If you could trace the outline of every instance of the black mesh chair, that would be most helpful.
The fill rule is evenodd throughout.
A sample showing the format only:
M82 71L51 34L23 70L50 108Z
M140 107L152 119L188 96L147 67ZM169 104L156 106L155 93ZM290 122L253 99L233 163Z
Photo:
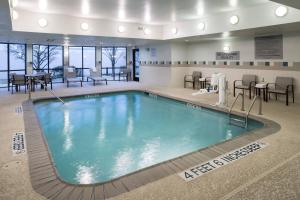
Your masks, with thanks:
M235 95L236 89L247 90L249 90L249 99L251 99L251 93L252 89L255 85L256 83L257 77L256 75L247 74L243 75L242 80L235 80L234 83L233 87L234 89L233 93L235 98ZM239 84L236 83L241 83Z
M294 103L295 96L294 93L294 87L293 78L291 77L276 77L275 83L268 83L267 88L268 88L269 100L271 96L270 94L275 94L275 97L277 101L278 95L285 95L286 97L286 104L288 107L289 103L289 96L290 92L292 94L293 102Z

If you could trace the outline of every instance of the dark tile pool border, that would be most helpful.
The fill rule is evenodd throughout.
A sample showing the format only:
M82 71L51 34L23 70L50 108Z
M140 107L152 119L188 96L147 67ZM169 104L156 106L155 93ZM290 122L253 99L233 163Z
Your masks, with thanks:
M257 129L231 139L184 155L137 171L115 179L102 183L85 185L75 184L71 184L64 181L59 177L46 141L34 109L34 102L40 100L53 99L53 97L44 97L28 101L23 102L25 132L27 147L29 168L31 183L34 190L38 193L49 199L78 200L94 200L107 199L132 190L149 183L182 171L200 163L204 162L217 157L225 153L241 147L267 136L280 130L280 125L273 121L255 116L250 117L265 124L263 128ZM64 96L64 98L108 93L132 91L142 92L146 92L160 96L173 99L187 103L222 112L227 110L216 107L156 92L149 90L140 90L136 89L130 90L117 90L87 94L83 94ZM237 115L242 115L239 113L233 113Z

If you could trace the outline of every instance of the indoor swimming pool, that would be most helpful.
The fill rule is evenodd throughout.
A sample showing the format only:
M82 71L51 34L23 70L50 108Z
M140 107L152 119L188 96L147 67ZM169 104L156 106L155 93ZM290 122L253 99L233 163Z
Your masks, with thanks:
M88 184L106 182L136 171L221 142L263 127L263 123L249 118L247 129L228 124L228 114L206 108L193 106L184 102L143 92L131 91L92 95L64 98L65 104L55 100L43 100L35 102L35 110L55 165L58 174L65 182L76 184Z

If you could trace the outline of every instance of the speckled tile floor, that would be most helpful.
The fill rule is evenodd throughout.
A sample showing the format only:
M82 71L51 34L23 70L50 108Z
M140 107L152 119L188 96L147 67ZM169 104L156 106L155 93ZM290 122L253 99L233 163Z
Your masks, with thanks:
M122 194L111 199L114 199L180 199L228 199L232 200L243 199L300 199L300 137L299 133L300 125L299 121L300 113L300 104L296 103L286 107L283 101L273 101L263 104L263 117L273 120L281 125L281 130L277 133L266 137L262 140L271 144L264 149L231 164L225 166L205 175L193 181L186 183L177 175L172 175L138 188L130 192ZM0 191L0 200L35 200L46 199L33 191L30 181L27 157L27 154L15 156L12 156L11 147L11 138L13 133L20 131L24 131L23 115L15 113L15 108L20 105L29 96L22 93L12 95L4 89L0 89ZM58 95L77 94L88 93L125 88L146 88L160 93L203 103L216 103L217 95L210 95L192 96L192 89L157 87L148 87L136 83L112 82L107 86L101 85L94 87L86 84L83 88L76 86L68 88L64 85L55 85L54 90ZM47 96L50 94L41 90L33 94L33 97ZM257 106L255 106L252 113L257 114ZM249 105L248 99L245 106ZM232 96L228 100L232 102Z

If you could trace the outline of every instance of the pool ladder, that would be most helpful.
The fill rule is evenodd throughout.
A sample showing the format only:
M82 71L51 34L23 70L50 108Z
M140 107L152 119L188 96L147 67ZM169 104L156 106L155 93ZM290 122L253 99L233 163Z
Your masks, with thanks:
M236 97L230 108L228 112L229 122L229 124L237 126L244 128L247 128L248 126L248 121L249 115L257 99L257 98L261 98L259 96L255 96L251 103L250 107L249 108L244 117L241 117L242 119L234 117L234 115L232 113L233 108L237 101L239 97L242 97L242 106L241 110L244 111L244 95L243 93L239 93ZM261 104L260 102L259 109L259 114L261 114Z

